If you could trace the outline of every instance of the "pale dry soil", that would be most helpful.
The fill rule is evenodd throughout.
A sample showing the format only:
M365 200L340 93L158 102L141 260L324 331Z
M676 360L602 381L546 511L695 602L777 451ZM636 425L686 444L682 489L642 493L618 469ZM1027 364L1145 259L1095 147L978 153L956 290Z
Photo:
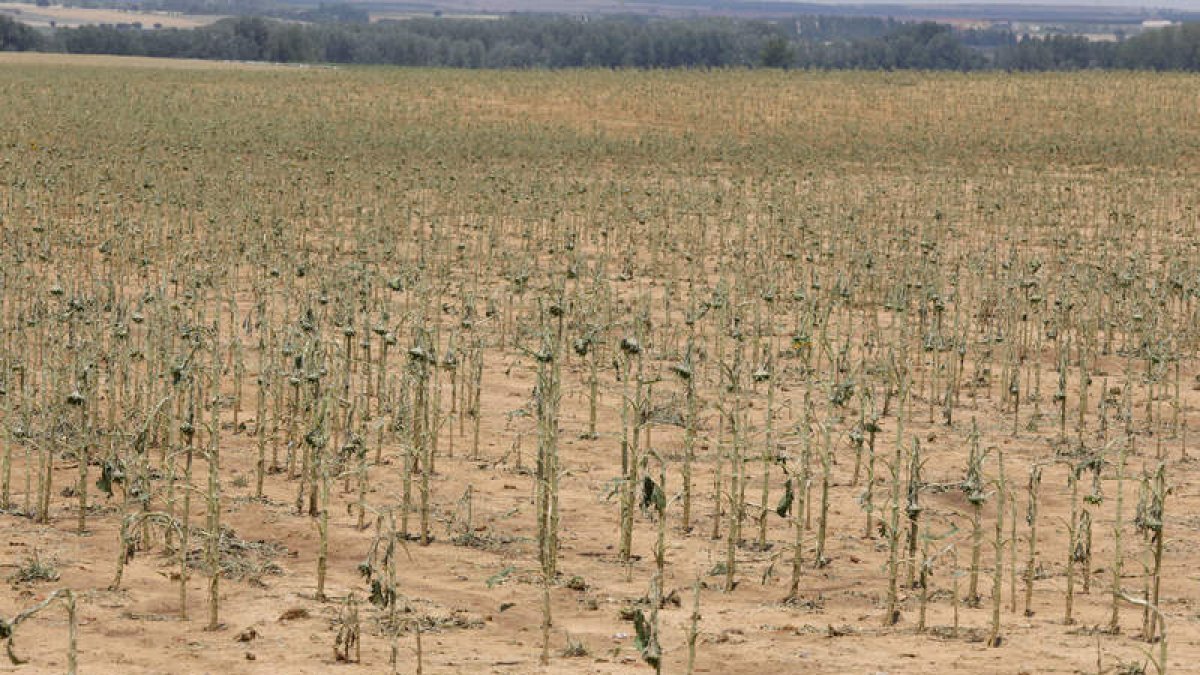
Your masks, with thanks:
M982 641L990 618L992 548L984 546L983 608L961 608L959 637L950 636L952 578L946 563L935 570L928 634L915 634L916 595L907 591L901 625L883 628L885 541L864 536L858 488L849 486L854 456L842 443L834 473L828 567L805 571L801 606L784 606L792 529L772 514L769 551L739 550L739 585L733 593L721 592L723 577L706 574L724 557L724 542L710 540L711 476L699 473L698 528L686 537L670 531L666 587L684 600L662 612L667 672L682 672L692 584L698 575L704 585L696 671L715 673L827 672L832 673L916 673L944 669L967 673L1075 673L1142 659L1139 610L1123 606L1122 635L1099 634L1109 615L1108 549L1096 550L1092 591L1077 597L1078 625L1063 625L1065 472L1048 468L1044 481L1041 524L1043 578L1037 581L1033 618L1010 612L1006 571L1002 647L989 649ZM632 582L616 558L617 504L604 498L617 471L619 418L608 395L597 441L575 439L586 424L586 404L580 395L585 369L567 371L561 455L568 473L562 482L563 581L578 575L586 584L585 591L559 586L553 591L556 651L571 637L587 646L588 657L554 658L548 668L538 667L540 607L529 468L536 438L532 420L503 415L525 405L534 382L531 369L487 373L480 459L464 459L471 437L454 435L454 458L442 457L434 484L438 518L433 545L410 543L400 569L400 587L420 616L433 617L439 624L424 635L424 672L647 672L634 650L632 625L618 617L621 607L647 594L652 565L653 523L643 516L637 525ZM88 536L73 534L74 514L59 497L52 524L41 527L14 513L0 517L1 564L7 576L34 554L56 565L60 581L13 585L0 598L0 612L7 616L63 585L79 591L82 673L326 672L335 665L332 648L341 597L365 592L355 566L365 558L373 530L360 531L348 507L354 492L337 496L331 527L330 603L314 600L316 520L293 513L295 484L269 475L266 502L252 500L254 437L227 428L223 436L224 522L243 539L283 545L282 574L222 583L221 631L204 631L206 579L194 571L189 587L189 620L179 620L175 563L157 551L140 552L127 567L122 591L106 591L116 565L115 500L100 500ZM1184 673L1200 654L1197 579L1197 463L1173 462L1167 523L1168 541L1162 598L1169 620L1171 670ZM965 421L950 430L918 413L909 429L923 440L929 459L926 478L935 484L961 481ZM43 615L20 630L17 652L33 661L20 672L62 671L67 628L61 612ZM1028 432L1012 437L995 429L1012 481L1023 483L1028 460L1048 454L1043 441ZM337 664L337 670L386 671L389 648L364 605L362 664ZM398 502L401 461L397 447L384 447L385 465L372 470L372 503ZM474 522L479 548L451 544L456 502L468 484L474 488ZM966 503L958 490L926 496L928 525L944 531L950 515L965 523ZM658 428L653 443L669 453L682 446L679 430ZM414 672L413 637L401 637L401 672ZM1136 589L1139 542L1132 537L1127 583ZM757 504L758 462L750 462L747 500ZM981 394L974 411L983 419L997 415L996 405ZM1153 456L1152 444L1130 461L1131 473ZM58 486L71 484L77 472L64 467L54 477ZM1130 519L1137 486L1126 484L1126 519ZM1164 453L1179 455L1180 439L1164 440ZM1095 527L1111 527L1111 508L1106 506ZM202 525L202 500L194 500L193 524ZM302 619L280 620L293 608L307 611ZM510 573L489 589L487 581L511 566ZM249 628L257 635L246 643L237 638ZM888 418L881 439L894 430L894 419ZM783 401L801 392L781 392Z

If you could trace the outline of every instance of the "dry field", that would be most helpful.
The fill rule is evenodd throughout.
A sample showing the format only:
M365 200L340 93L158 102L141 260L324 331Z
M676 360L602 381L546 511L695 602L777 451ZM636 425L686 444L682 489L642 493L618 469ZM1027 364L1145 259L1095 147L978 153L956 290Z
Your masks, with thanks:
M65 671L74 653L79 673L578 672L837 673L1188 673L1200 657L1200 481L1194 445L1198 391L1200 78L1154 74L988 75L651 72L478 73L387 69L250 69L62 57L0 61L0 621L24 673Z
M0 2L0 14L7 15L16 20L35 27L46 28L53 24L60 27L75 27L84 25L117 24L130 24L140 22L146 28L194 28L215 22L222 17L213 15L190 15L168 12L147 12L127 10L75 7L56 5L41 7L32 4L12 2Z
M151 57L25 52L0 52L0 66L11 68L19 66L40 67L57 67L61 66L90 67L105 69L124 68L163 70L201 70L215 72L233 70L292 70L319 67L308 64L288 64L257 61L216 61L196 59L166 59ZM330 69L334 66L323 66Z

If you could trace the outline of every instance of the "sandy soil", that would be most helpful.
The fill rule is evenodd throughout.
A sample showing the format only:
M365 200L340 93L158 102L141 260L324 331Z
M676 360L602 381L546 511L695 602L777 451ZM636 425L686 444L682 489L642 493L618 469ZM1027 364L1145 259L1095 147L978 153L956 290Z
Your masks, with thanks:
M668 589L679 593L683 607L668 606L663 615L667 672L682 671L692 583L698 575L709 588L702 592L697 672L723 673L825 672L830 673L917 673L943 669L974 673L1093 673L1098 657L1106 666L1141 659L1140 612L1125 605L1122 635L1098 635L1108 616L1107 549L1095 552L1096 579L1091 592L1077 596L1078 625L1063 626L1063 471L1047 469L1042 509L1042 574L1037 584L1032 618L1010 612L1005 572L1004 647L990 650L983 643L991 605L960 609L961 633L951 637L950 575L945 564L935 573L928 634L915 634L916 597L907 591L903 622L896 628L882 628L884 540L861 536L863 517L850 482L853 459L843 447L833 474L830 566L805 573L801 606L783 605L790 559L778 560L792 530L773 514L769 520L773 551L740 550L740 586L730 595L720 591L722 578L705 575L724 556L724 544L706 537L711 524L706 500L700 500L697 532L668 536ZM492 368L486 376L484 439L478 461L461 458L470 436L456 437L453 460L445 437L434 490L439 522L434 543L426 548L410 542L400 584L419 615L438 622L423 638L424 672L645 672L633 646L632 625L619 617L621 607L647 593L652 566L653 524L642 517L636 532L632 582L616 558L617 505L603 498L618 454L616 412L608 393L598 441L577 440L587 411L570 386L563 429L563 575L584 579L584 590L554 589L555 642L561 646L568 635L587 647L589 657L555 659L549 668L538 668L540 606L532 516L532 429L505 423L503 412L521 407L533 386L528 369L505 375ZM294 513L294 484L268 476L268 500L255 502L237 477L252 477L253 436L225 431L225 523L242 538L282 545L287 551L275 559L283 573L222 583L222 631L204 632L206 578L196 573L190 580L188 621L180 620L173 562L157 552L141 552L126 568L122 591L105 591L115 569L117 543L114 500L101 500L87 537L71 533L75 513L58 499L52 524L40 527L12 514L0 517L0 544L8 573L34 555L54 563L62 578L54 583L13 584L0 603L6 617L55 588L66 585L80 591L81 673L329 672L339 603L314 601L316 521ZM1184 673L1200 653L1196 640L1196 572L1191 563L1198 541L1192 510L1200 506L1195 463L1175 463L1167 527L1170 534L1163 597L1170 616L1171 670ZM329 594L364 593L354 568L365 556L373 531L359 531L348 506L335 508L332 521ZM62 670L66 621L53 613L20 631L17 652L32 661L22 673ZM954 483L962 479L960 434L919 421L910 426L930 455L929 482ZM1000 438L1012 480L1022 482L1026 462L1047 452L1032 433ZM450 544L456 502L468 484L473 487L477 548ZM390 645L364 620L363 663L338 665L338 669L377 673L386 668ZM372 471L372 503L393 499L399 489L399 452L388 446L384 465ZM929 524L967 511L961 493L953 490L927 497ZM656 428L655 444L669 452L679 449L679 433ZM413 672L413 640L401 638L401 672ZM973 413L986 419L997 411L982 395ZM749 463L750 495L757 495L756 463ZM69 485L75 472L63 467L55 482ZM281 620L293 608L306 611L304 618ZM506 577L489 589L488 580L512 566ZM1166 442L1164 451L1177 456L1179 440ZM336 497L339 504L354 502L354 492ZM991 568L992 550L984 547L985 569ZM712 478L702 471L697 484L708 487ZM1099 515L1096 527L1111 526L1111 520ZM201 507L195 508L193 522L202 523Z

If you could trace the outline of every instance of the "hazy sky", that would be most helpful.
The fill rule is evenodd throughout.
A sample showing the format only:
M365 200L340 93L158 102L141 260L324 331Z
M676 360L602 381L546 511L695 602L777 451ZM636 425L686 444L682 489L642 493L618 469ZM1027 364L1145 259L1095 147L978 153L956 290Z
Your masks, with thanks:
M967 4L976 5L996 4L1038 6L1055 5L1124 7L1137 8L1174 8L1194 10L1200 10L1200 0L1060 0L794 0L800 2L811 2L819 4L841 5L892 4L920 5L924 4L941 5Z

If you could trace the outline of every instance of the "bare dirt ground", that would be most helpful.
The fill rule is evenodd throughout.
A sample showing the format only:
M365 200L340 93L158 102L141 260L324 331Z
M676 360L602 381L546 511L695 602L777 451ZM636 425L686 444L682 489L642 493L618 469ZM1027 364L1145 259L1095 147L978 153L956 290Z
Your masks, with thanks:
M950 593L954 582L945 564L934 574L927 633L915 634L916 593L906 590L900 626L883 628L884 538L863 536L863 515L851 483L853 456L842 446L832 476L830 565L805 572L799 605L784 605L792 528L772 514L769 520L773 551L739 551L739 585L732 594L721 591L723 576L709 574L724 557L724 542L709 540L711 473L699 471L698 528L687 536L672 530L668 539L668 589L683 601L663 611L666 672L682 672L694 579L702 580L698 673L922 673L940 669L971 673L1076 673L1144 661L1140 610L1123 605L1122 635L1105 634L1110 608L1107 566L1111 548L1097 547L1092 590L1076 597L1077 625L1063 625L1065 469L1047 468L1042 506L1041 564L1031 617L1009 611L1011 571L1005 559L1002 647L984 645L990 616L991 548L984 550L983 608L959 608L960 633L954 637ZM632 582L616 556L617 505L604 497L618 457L618 413L608 392L597 442L575 438L586 426L586 407L572 389L581 387L582 368L568 377L562 448L563 575L582 579L577 589L560 587L553 592L556 642L581 641L589 654L538 666L540 607L530 471L535 436L530 422L510 422L504 413L523 407L534 384L530 369L486 370L483 435L479 460L463 459L470 435L455 437L453 459L445 437L434 486L439 526L429 547L410 542L400 572L402 590L427 625L422 646L425 673L528 672L630 673L648 671L634 649L632 625L620 617L621 609L646 594L652 565L653 525L641 516L634 540ZM108 591L118 552L114 500L100 500L89 535L73 534L74 512L65 506L56 507L51 525L37 526L12 514L0 519L6 573L14 573L33 556L52 563L62 577L56 582L12 583L0 606L6 616L53 588L68 586L80 592L81 673L316 673L337 670L379 672L387 669L391 645L364 621L362 664L336 663L332 647L340 604L314 600L316 521L294 513L295 485L269 476L266 501L258 502L242 480L253 476L253 436L226 430L224 523L242 539L278 548L270 563L246 553L246 577L222 583L222 631L203 631L206 578L194 570L188 593L190 620L180 620L175 563L156 552L140 552L126 568L122 591ZM1195 461L1173 462L1163 597L1170 621L1170 670L1184 673L1200 654L1197 635L1196 509L1200 504ZM355 567L364 559L373 531L356 529L352 492L340 496L332 517L329 596L365 595ZM927 481L954 485L962 480L962 435L916 415L909 427L928 453ZM17 653L33 661L19 672L61 671L66 621L55 615L38 619L19 633ZM1028 432L1009 437L1002 424L993 430L1013 481L1021 485L1028 461L1050 455L1043 441ZM967 504L954 488L927 498L927 526L948 531L948 521L965 522ZM385 465L372 471L372 503L397 499L401 456L396 447L384 447ZM462 516L455 506L466 486L472 486L476 544L452 544ZM997 419L1000 411L982 393L962 418ZM654 443L670 453L681 447L679 431L659 428ZM412 634L401 637L401 673L414 671ZM1131 471L1154 455L1152 439L1130 463ZM66 466L57 471L56 484L69 485L76 471ZM1181 439L1167 440L1162 452L1177 458ZM756 462L749 462L750 495L757 495ZM1126 484L1126 520L1130 519L1135 485ZM1111 527L1111 514L1096 516L1097 529ZM1184 416L1194 415L1196 396L1190 393ZM1129 585L1141 583L1135 568L1127 573ZM960 547L960 575L968 551Z

